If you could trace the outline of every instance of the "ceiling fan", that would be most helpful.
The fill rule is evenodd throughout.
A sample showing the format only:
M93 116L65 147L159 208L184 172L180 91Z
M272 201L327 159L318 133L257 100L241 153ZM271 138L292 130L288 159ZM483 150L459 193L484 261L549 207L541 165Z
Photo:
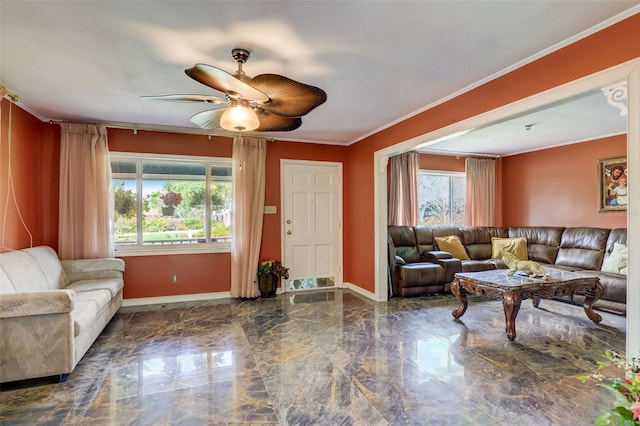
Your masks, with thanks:
M250 51L236 47L231 53L239 66L234 75L214 66L199 63L184 71L188 76L201 83L225 94L224 98L210 95L187 95L183 94L152 96L145 96L141 98L150 99L189 102L203 102L215 105L215 109L208 110L197 113L190 118L192 122L204 129L224 129L232 131L290 131L302 126L302 117L326 101L327 95L322 89L301 83L277 74L262 74L251 78L244 73L242 66L250 58Z

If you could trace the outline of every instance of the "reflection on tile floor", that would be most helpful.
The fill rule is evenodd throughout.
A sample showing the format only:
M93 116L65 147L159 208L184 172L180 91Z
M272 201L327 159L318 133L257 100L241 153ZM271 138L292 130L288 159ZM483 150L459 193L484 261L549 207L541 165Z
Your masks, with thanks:
M122 308L64 384L52 384L47 378L0 385L0 424L183 425L218 424L363 425L589 425L614 398L606 389L580 382L576 377L595 370L595 362L608 348L625 352L625 318L604 312L600 326L591 322L580 307L544 300L538 309L524 301L516 322L517 340L507 341L501 302L471 298L467 312L458 322L450 314L458 303L452 295L417 298L397 298L385 303L375 303L345 289L316 293L288 294L269 299L219 301Z

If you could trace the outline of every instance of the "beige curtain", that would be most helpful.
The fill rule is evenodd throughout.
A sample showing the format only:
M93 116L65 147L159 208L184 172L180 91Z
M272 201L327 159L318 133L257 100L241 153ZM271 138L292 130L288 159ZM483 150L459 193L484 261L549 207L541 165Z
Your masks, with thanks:
M110 191L111 185L111 170L106 127L102 126L72 123L61 123L60 172L59 207L59 228L58 251L61 259L77 259L110 257L114 255L111 227L112 204Z
M233 179L234 197L233 236L231 246L231 297L257 297L259 293L256 281L257 268L261 243L265 190L266 156L267 147L265 140L245 137L235 137L233 145Z
M466 174L466 202L465 209L467 226L495 226L496 180L496 160L492 159L481 159L468 157L465 162Z
M389 158L389 165L390 170L389 185L388 214L388 225L400 225L413 226L417 225L418 219L418 193L419 155L417 151L412 151Z

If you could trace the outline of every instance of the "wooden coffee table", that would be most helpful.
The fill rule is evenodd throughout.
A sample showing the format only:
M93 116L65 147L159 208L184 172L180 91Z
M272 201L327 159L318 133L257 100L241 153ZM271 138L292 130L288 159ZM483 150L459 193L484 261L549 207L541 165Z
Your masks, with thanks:
M554 270L546 272L551 276L546 280L524 277L516 275L507 276L507 268L480 272L456 273L451 286L452 293L456 296L460 303L459 307L452 311L454 318L458 319L464 314L467 308L467 293L494 298L501 298L504 308L507 338L512 341L516 338L515 321L521 305L521 300L532 298L534 308L539 306L540 298L545 298L549 299L568 295L577 292L585 295L584 310L589 319L597 324L603 319L600 315L593 311L592 306L603 294L605 290L597 277L582 277L574 273Z

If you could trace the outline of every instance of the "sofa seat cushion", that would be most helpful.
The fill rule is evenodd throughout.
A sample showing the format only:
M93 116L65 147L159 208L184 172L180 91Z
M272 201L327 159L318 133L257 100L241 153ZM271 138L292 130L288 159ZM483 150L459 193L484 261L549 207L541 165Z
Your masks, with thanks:
M108 278L110 279L87 280L76 281L65 288L73 290L77 293L88 292L96 290L106 290L110 292L111 297L115 297L123 288L123 280L119 278Z
M415 263L400 266L400 272L403 283L403 287L421 287L431 285L440 284L444 282L444 269L439 265L428 263Z
M582 271L582 269L570 266L562 265L545 264L541 264L545 270L553 271L553 270L569 272Z
M496 269L495 264L489 261L473 260L464 260L461 262L462 268L462 272L477 272Z
M76 292L76 304L72 313L72 317L74 321L74 336L78 336L82 332L83 328L91 326L96 320L96 316L108 305L112 298L110 293L108 290L100 289L99 290Z

